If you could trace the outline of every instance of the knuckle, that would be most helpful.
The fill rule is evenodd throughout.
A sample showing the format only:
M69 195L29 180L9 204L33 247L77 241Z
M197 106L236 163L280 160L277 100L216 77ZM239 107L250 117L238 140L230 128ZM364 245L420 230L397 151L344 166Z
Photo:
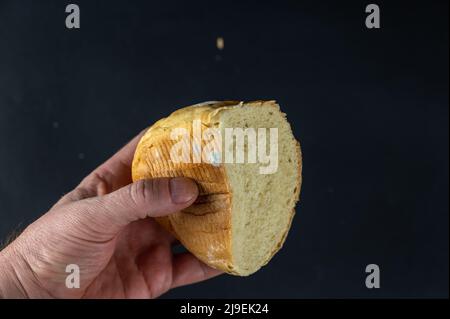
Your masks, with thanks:
M168 192L166 189L168 189L168 182L163 179L150 179L146 180L140 180L131 185L132 186L128 189L129 193L127 195L132 204L136 209L139 213L146 214L145 217L151 214L160 209L160 205L165 205L166 200Z
M70 200L73 201L77 201L81 200L95 196L89 189L82 187L78 187L68 194Z
M136 182L135 182L130 189L130 197L135 205L137 206L141 206L152 202L153 200L153 196L155 192L155 186L153 180L140 180Z

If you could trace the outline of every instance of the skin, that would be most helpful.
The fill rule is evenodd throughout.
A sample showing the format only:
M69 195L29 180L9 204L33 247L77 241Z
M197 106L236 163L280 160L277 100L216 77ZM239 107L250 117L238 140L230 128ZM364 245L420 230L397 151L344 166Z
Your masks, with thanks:
M31 225L15 240L0 252L0 297L5 298L155 298L173 288L205 280L222 273L205 265L190 253L172 254L172 247L177 244L176 239L157 224L153 218L170 214L190 206L195 200L198 194L197 186L193 181L185 178L162 178L131 183L131 163L136 146L144 131L83 180L80 185L61 199L45 214ZM70 289L66 287L66 267L71 264L79 265L80 272L80 288Z

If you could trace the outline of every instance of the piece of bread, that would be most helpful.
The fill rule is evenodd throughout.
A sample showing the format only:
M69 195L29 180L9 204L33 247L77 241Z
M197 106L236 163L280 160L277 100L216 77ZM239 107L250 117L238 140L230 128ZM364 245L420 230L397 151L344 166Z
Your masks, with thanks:
M302 164L300 146L294 137L289 124L275 101L262 101L248 102L224 101L222 102L207 102L183 108L158 121L147 131L138 144L132 166L132 176L134 181L147 178L184 176L194 179L199 187L199 197L191 207L166 217L157 218L158 222L169 231L191 252L206 264L231 274L245 276L253 273L268 262L283 244L291 224L300 192ZM265 154L271 154L269 150L271 134L269 128L277 128L278 155L277 163L271 163L272 173L267 162L249 163L247 155L252 152L246 136L244 145L245 163L240 163L225 163L224 151L235 152L234 162L237 158L236 147L242 146L235 138L231 144L226 144L225 128L254 128L259 140L267 142L265 147L259 146L257 160L262 147ZM222 141L215 139L208 140L197 133L200 126L203 131L212 128L221 133ZM174 154L184 154L183 150L174 153L175 145L187 147L192 152L182 161L173 158ZM210 141L215 141L215 146L222 145L221 156L212 152L206 153L205 148ZM265 128L266 136L260 135L258 128ZM205 156L199 164L199 152L205 152ZM189 135L178 135L173 132L184 132ZM187 136L191 138L190 142L182 138Z

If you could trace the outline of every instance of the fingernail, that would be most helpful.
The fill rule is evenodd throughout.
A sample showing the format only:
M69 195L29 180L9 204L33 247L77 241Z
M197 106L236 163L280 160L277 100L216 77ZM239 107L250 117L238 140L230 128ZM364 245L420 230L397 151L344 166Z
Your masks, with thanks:
M172 202L176 204L182 204L190 201L198 195L198 190L197 186L194 181L188 178L181 177L171 178L169 183L170 187L170 191Z

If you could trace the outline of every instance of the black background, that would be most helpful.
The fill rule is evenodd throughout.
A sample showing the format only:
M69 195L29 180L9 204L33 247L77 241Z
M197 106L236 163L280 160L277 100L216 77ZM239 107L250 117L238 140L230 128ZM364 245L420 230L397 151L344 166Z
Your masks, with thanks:
M296 218L283 250L262 270L248 278L224 276L199 284L170 291L164 297L303 298L332 297L448 297L448 180L448 1L376 1L381 10L381 30L365 28L365 1L207 1L75 1L81 8L81 30L65 29L65 1L0 0L0 238L4 239L15 229L24 227L45 212L60 197L143 128L180 107L208 100L235 99L276 99L287 114L304 153L304 183ZM365 287L365 265L377 263L381 269L381 289L371 291ZM224 51L217 50L215 41L220 35L225 41Z

